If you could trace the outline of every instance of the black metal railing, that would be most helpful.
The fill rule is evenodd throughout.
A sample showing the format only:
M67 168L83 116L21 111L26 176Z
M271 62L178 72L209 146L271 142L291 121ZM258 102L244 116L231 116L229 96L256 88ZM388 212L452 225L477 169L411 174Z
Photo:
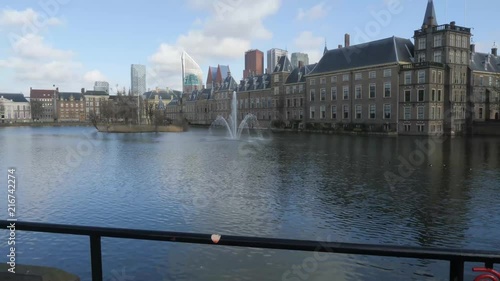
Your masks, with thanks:
M476 271L487 272L492 269L494 264L500 264L500 252L476 251L471 250L426 248L346 243L299 240L222 235L174 232L130 229L113 228L67 225L26 222L19 221L15 223L15 230L90 236L90 242L92 277L93 281L103 281L102 268L101 243L102 237L186 243L255 248L333 253L340 254L352 254L368 256L380 256L400 258L410 258L446 261L450 262L449 272L451 281L464 281L464 262L475 262L484 263L485 268L476 268ZM12 223L5 220L0 220L0 226L5 229ZM485 273L492 275L496 273Z

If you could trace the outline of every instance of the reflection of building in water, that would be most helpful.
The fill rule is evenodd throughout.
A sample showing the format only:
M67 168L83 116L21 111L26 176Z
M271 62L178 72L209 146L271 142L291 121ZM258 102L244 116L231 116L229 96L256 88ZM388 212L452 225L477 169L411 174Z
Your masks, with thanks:
M190 93L196 90L201 90L203 85L202 80L203 80L202 75L202 71L200 67L193 58L192 58L185 52L183 52L181 58L182 65L183 93Z

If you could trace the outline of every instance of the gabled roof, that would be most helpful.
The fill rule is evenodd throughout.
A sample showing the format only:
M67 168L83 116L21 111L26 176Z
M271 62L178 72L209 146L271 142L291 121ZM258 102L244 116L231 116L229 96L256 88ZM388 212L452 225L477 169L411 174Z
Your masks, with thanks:
M5 99L10 100L14 102L28 102L28 101L24 96L23 94L18 94L4 93L0 93L0 97L3 97Z
M55 90L51 90L35 89L30 89L30 98L36 98L34 99L45 98L52 98L54 94Z
M236 90L238 87L238 85L234 78L231 76L227 76L223 81L219 90L223 91L232 90Z
M107 92L103 91L97 91L89 90L84 93L85 96L89 95L96 96L109 96L109 94Z
M218 67L212 67L210 66L208 71L206 84L207 86L211 85L216 82L217 76Z
M83 99L83 95L79 92L59 92L59 100L70 100L71 96L72 96L74 100L78 101L82 99Z
M273 72L291 72L293 69L293 67L289 59L288 60L288 56L281 56L278 60L278 61Z
M241 81L238 88L238 91L248 91L259 90L270 89L271 85L271 75L267 74L262 75L252 76L251 76Z
M306 82L305 75L307 75L311 72L313 71L317 64L318 63L316 63L297 68L296 68L291 72L286 81L285 84L298 83L304 83Z
M227 77L230 71L230 69L228 65L219 65L220 70L222 77L223 80Z
M491 54L481 53L476 52L471 54L470 68L474 71L491 72L493 72L500 73L500 58L499 56L495 56Z
M324 55L310 74L313 75L328 72L332 72L376 65L395 63L412 63L414 50L414 46L411 40L394 37L383 39L353 46L330 50Z
M428 2L424 18L423 22L423 26L425 26L425 25L430 27L433 26L438 26L435 10L433 2L433 0L428 0Z
M157 95L158 97L159 99L160 97L165 100L169 100L173 98L174 96L174 92L172 91L161 90L159 91L149 91L143 94L144 98L147 99L155 99Z

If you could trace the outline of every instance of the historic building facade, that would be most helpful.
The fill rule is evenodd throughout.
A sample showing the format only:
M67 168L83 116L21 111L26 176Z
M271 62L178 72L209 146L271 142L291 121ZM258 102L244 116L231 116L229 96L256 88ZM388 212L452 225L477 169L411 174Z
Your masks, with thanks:
M236 86L227 88L215 87L203 95L197 90L192 97L185 96L174 103L167 110L171 116L178 116L194 123L209 124L221 115L227 118L231 110L232 91L236 91L239 120L248 114L254 114L262 127L279 126L298 128L376 132L390 132L411 135L466 134L474 123L500 119L500 59L497 55L497 47L492 48L491 54L477 53L471 43L471 29L459 26L453 22L438 26L433 0L429 0L422 27L414 32L414 41L396 37L392 37L351 46L347 34L345 46L329 50L325 48L323 56L318 63L294 68L286 56L277 57L275 68L262 75L249 75Z
M31 122L31 112L29 103L23 94L16 94L0 93L0 123L8 123L27 122Z

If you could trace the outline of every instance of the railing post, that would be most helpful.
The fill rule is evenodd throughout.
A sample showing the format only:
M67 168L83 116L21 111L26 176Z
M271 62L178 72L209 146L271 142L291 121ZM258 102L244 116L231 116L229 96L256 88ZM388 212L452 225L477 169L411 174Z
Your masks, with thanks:
M101 237L98 235L91 235L90 238L91 258L92 280L93 281L103 281L102 266L101 245Z
M451 260L450 263L450 281L464 281L464 261L462 260Z

